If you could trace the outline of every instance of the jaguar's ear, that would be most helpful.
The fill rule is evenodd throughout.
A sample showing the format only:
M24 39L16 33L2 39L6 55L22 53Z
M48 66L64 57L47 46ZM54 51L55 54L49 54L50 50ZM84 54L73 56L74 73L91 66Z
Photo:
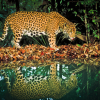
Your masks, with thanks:
M65 24L64 22L63 28L67 26L66 22Z
M66 23L64 23L64 27L66 27Z
M74 23L75 26L77 26L77 23Z

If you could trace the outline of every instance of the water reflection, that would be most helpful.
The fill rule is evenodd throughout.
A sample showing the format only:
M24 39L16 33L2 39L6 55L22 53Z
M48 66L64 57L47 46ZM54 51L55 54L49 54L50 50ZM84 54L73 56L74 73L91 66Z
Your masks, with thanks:
M72 98L75 100L80 98L80 100L84 98L88 100L89 96L91 92L90 89L94 92L93 88L90 87L94 86L94 82L97 86L95 88L96 93L98 96L100 82L99 81L99 77L100 71L99 73L99 68L95 66L90 66L87 64L81 64L77 65L73 63L74 64L61 64L60 62L52 61L48 63L40 63L38 66L36 62L32 62L28 61L25 63L24 61L20 62L22 61L14 63L15 62L6 63L2 63L2 68L0 72L1 76L0 81L0 100L57 100L55 99L63 100L67 100L65 99L71 100ZM94 74L93 74L93 70L95 70ZM83 97L82 92L85 96ZM92 99L90 100L94 100L96 99ZM92 75L94 78L93 80ZM44 66L42 65L45 64ZM95 98L97 98L96 96ZM99 100L98 98L97 100ZM99 96L98 97L99 99Z

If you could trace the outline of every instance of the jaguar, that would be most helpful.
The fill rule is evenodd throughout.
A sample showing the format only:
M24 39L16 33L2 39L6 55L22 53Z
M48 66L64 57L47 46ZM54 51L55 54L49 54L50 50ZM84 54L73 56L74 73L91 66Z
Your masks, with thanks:
M15 48L20 48L20 47L19 43L23 36L23 35L27 35L31 37L36 36L47 35L48 37L48 41L51 48L57 49L56 44L56 36L57 34L62 32L65 36L65 38L67 37L70 41L74 40L76 31L75 24L71 22L63 16L57 12L53 11L49 13L42 12L38 12L34 11L35 12L29 11L19 11L14 13L13 13L8 16L5 20L3 32L2 37L0 39L2 41L4 40L8 33L8 31L9 27L10 27L12 31L14 36L11 42L13 46L17 47Z

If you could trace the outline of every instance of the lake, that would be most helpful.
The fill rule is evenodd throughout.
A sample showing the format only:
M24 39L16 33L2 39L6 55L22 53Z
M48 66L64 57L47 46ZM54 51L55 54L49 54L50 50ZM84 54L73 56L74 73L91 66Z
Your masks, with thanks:
M0 100L100 100L100 65L99 58L93 58L89 59L60 59L52 61L49 60L45 61L38 61L40 60L34 61L24 61L0 62Z

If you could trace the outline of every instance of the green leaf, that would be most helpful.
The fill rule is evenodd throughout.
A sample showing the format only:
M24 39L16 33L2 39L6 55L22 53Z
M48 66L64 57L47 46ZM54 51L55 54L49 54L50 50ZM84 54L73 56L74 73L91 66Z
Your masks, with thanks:
M73 9L74 8L71 8L71 12Z
M81 63L77 64L80 65L81 65Z
M90 32L90 29L87 29L88 32Z
M94 14L94 11L92 11L92 14Z
M91 21L94 23L97 21L94 19Z
M83 10L84 14L86 11L87 10Z
M83 5L84 5L84 1L79 2Z
M95 35L93 36L99 38L99 36L97 35Z
M98 30L93 30L93 34L96 35L97 31Z
M94 14L95 11L97 11L92 9L87 13L92 14Z
M62 0L60 2L60 4L62 4Z
M82 34L81 33L80 31L76 31L77 36L78 34Z
M75 6L79 6L80 4L78 1Z
M67 6L69 6L69 2L67 2Z
M78 11L81 13L84 11L81 9Z
M70 10L71 9L68 9L68 13Z
M81 47L81 45L79 44L76 45L79 47Z
M88 16L86 15L83 17L88 18Z
M76 15L77 15L77 12L76 11L72 12Z

